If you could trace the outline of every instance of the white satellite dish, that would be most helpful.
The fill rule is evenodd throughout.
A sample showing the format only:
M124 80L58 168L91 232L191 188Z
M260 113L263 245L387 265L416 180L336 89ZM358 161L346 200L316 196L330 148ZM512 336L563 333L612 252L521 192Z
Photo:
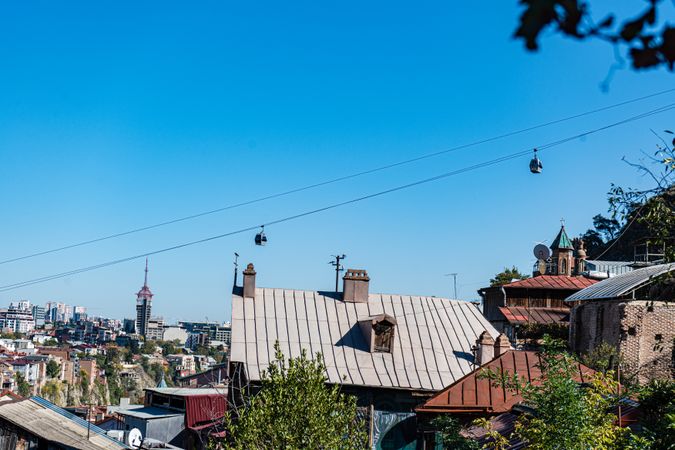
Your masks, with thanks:
M142 443L142 435L140 430L136 428L132 428L128 433L126 437L126 444L130 447L134 449L139 449Z
M547 260L550 256L551 255L550 250L546 245L542 244L538 244L534 247L533 252L534 256L539 260Z

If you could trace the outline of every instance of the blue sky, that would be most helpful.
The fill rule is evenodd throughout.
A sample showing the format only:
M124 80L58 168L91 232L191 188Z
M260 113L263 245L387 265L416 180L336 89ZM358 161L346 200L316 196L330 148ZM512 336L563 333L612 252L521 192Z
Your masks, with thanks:
M615 61L611 48L602 43L580 43L547 35L538 54L529 54L511 37L519 12L515 0L457 4L453 2L249 2L245 3L123 2L25 2L0 5L0 191L3 200L0 254L5 259L211 209L428 153L674 87L672 76L664 70L639 73L619 69L606 93L598 87ZM505 265L531 271L533 244L553 239L564 216L570 234L577 235L589 227L593 215L607 210L606 193L611 183L638 187L648 182L620 160L623 155L636 160L657 143L650 130L673 128L673 112L669 112L543 151L544 174L530 175L527 157L266 229L270 245L255 248L252 232L152 257L149 283L155 294L153 312L168 319L229 319L233 251L257 266L259 286L331 290L334 274L327 263L335 252L347 253L346 266L370 271L372 291L447 296L453 292L448 272L457 272L460 298L476 298L476 290ZM8 284L128 256L261 223L442 173L563 138L675 101L674 93L611 111L298 194L111 241L0 266L0 285ZM140 260L0 294L0 306L22 298L38 303L54 300L87 306L92 314L122 318L134 316L135 294L142 284L144 261ZM636 4L624 0L611 8L632 11ZM599 17L611 2L593 2Z

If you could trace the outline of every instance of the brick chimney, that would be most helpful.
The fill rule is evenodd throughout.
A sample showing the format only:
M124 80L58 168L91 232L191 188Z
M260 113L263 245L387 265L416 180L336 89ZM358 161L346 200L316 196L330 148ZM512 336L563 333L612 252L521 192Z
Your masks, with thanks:
M256 276L256 272L252 263L249 263L246 268L243 272L243 298L255 298Z
M510 350L511 346L510 342L507 336L502 332L497 338L494 344L494 357L500 356Z
M366 270L348 269L343 278L343 300L347 302L358 302L360 303L368 301L369 289L369 277Z
M476 343L477 351L476 358L476 364L481 366L494 359L495 342L491 335L485 330L479 337Z

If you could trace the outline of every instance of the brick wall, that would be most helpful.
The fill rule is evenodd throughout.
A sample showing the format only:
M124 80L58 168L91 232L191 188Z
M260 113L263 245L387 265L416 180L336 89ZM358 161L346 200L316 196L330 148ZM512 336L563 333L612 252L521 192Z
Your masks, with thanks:
M577 353L587 353L604 341L619 349L624 363L623 371L627 374L634 374L641 383L658 378L672 378L675 374L674 358L675 324L675 303L634 300L606 300L604 301L586 302L573 308L570 318L570 346Z

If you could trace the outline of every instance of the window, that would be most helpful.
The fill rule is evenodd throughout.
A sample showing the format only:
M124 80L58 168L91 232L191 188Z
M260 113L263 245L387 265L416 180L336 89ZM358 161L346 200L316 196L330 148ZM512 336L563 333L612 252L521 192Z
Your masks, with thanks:
M394 325L386 321L382 321L377 323L373 326L373 330L375 335L374 340L374 352L389 352L390 354L393 345L394 329Z
M567 272L567 260L565 259L561 259L561 266L560 264L561 270L560 274L566 274Z

